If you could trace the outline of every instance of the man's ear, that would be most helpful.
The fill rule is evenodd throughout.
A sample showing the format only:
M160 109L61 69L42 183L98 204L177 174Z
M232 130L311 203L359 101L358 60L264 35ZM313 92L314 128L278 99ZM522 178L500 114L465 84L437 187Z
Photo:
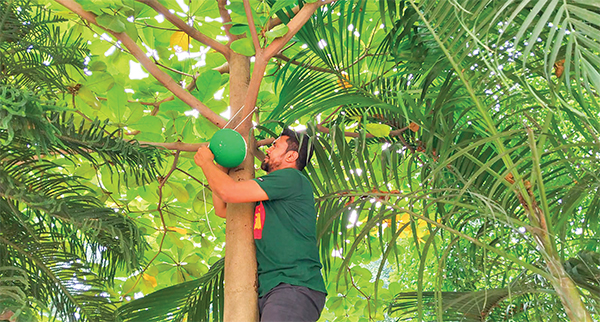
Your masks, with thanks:
M291 150L293 151L288 151L285 158L286 162L295 163L299 156L299 153L296 151Z

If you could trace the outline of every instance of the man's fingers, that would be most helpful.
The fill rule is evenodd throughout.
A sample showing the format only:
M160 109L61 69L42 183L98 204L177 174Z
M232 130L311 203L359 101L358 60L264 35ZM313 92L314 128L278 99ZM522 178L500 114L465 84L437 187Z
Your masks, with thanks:
M206 146L201 146L197 151L194 157L194 159L197 165L201 166L205 163L207 162L211 162L214 160L214 156L211 150Z

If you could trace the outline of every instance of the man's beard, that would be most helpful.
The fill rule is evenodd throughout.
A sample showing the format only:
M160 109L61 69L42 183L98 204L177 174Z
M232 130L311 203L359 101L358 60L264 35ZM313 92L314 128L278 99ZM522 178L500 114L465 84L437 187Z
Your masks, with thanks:
M275 170L281 163L282 162L276 162L269 157L268 156L262 161L261 165L261 169L267 172L268 173Z
M261 165L261 169L267 172L270 172L270 165L266 159L262 161Z

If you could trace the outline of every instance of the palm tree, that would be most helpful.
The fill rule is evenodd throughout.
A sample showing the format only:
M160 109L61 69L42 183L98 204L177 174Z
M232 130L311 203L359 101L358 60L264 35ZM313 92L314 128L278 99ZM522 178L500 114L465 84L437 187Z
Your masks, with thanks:
M597 310L597 295L581 284L563 267L571 256L597 272L597 263L577 254L584 250L597 251L597 225L588 225L596 219L597 185L595 170L598 147L597 81L600 65L596 58L600 45L594 38L598 26L588 23L598 16L598 8L585 3L538 2L534 5L525 1L493 2L398 1L382 3L381 21L392 20L384 40L376 44L377 33L363 20L370 7L366 1L336 2L336 10L321 10L302 36L309 49L300 54L301 67L285 66L282 71L279 107L268 117L290 124L308 114L315 117L321 112L332 138L323 138L316 168L309 170L320 195L319 222L322 256L326 263L333 249L352 241L343 251L344 265L351 265L353 252L369 243L369 230L378 228L382 257L379 274L395 247L395 241L405 228L411 230L421 257L417 294L419 320L423 320L423 277L429 251L440 256L435 288L438 319L442 319L444 287L472 292L484 288L506 288L524 270L549 282L571 321L591 321L589 310ZM366 222L361 229L346 229L352 209ZM359 130L352 144L346 144L341 133L354 123ZM427 222L429 237L419 244L416 226L420 222ZM443 276L457 277L457 270L470 270L466 281L445 282ZM409 221L396 220L397 214L409 213ZM389 127L385 135L376 134L383 124ZM383 220L390 220L388 232L383 232ZM516 245L526 248L525 255L517 254ZM469 249L468 256L459 255L462 249ZM381 142L388 144L382 153ZM472 282L483 279L485 284Z
M2 120L11 119L8 128L0 131L0 137L5 144L0 149L2 164L0 168L0 216L2 223L0 230L0 271L2 278L2 310L15 312L26 309L31 305L40 310L50 308L52 314L66 320L80 319L95 321L110 318L115 307L113 301L106 292L106 286L111 284L118 269L132 270L139 267L146 244L137 228L122 209L107 208L99 198L98 192L83 184L82 178L62 171L61 162L77 164L88 162L97 167L108 166L126 175L115 175L115 180L124 180L128 175L136 179L128 184L141 184L155 177L160 158L152 148L144 148L131 144L103 131L105 124L97 122L75 126L73 117L55 110L59 108L28 92L4 86L0 88L3 104L1 112ZM16 133L11 139L10 132Z
M50 27L52 23L61 21L40 7L33 6L27 1L10 1L0 4L0 63L3 67L0 79L0 212L0 315L3 320L30 320L45 311L50 315L65 320L103 321L112 319L116 301L107 291L107 285L111 285L118 270L133 270L139 268L146 244L139 231L124 209L106 207L98 191L85 184L81 177L66 172L62 167L66 162L74 165L91 164L95 169L108 168L114 172L113 180L125 180L131 185L145 183L154 180L163 159L158 150L125 141L116 133L107 133L106 122L84 120L47 98L58 94L55 90L65 89L63 77L66 66L82 67L84 48L80 39L62 38L58 29ZM45 64L42 60L54 56L54 61ZM45 42L56 42L54 47ZM31 87L35 92L22 88ZM39 91L45 91L42 97Z

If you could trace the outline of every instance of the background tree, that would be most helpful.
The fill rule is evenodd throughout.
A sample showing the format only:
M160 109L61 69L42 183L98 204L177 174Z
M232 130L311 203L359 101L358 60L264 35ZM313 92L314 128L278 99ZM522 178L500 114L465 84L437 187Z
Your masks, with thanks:
M193 151L219 127L247 123L236 128L249 136L250 153L255 153L253 142L266 143L285 125L306 125L317 137L315 161L307 170L317 192L319 212L319 240L330 294L322 320L381 320L389 318L452 320L546 320L550 316L563 320L582 321L598 314L598 233L597 220L598 100L598 6L591 2L465 1L339 1L321 6L294 1L111 1L59 1L83 20L62 11L67 27L91 42L85 78L71 71L73 90L65 100L84 118L109 118L108 130L176 151ZM224 240L224 223L211 215L210 192L204 188L202 174L194 165L190 153L175 152L158 180L143 187L127 189L119 183L98 180L110 204L128 209L152 248L143 269L131 275L122 271L111 292L125 300L163 288L150 296L120 306L118 318L134 320L150 316L157 320L170 316L204 319L210 311L219 319L219 262ZM137 61L160 82L140 80ZM250 216L237 223L229 214L227 229L248 225ZM244 167L241 177L253 175L250 157ZM253 272L253 268L225 264L239 273ZM190 107L203 116L196 119ZM227 239L227 249L237 248ZM215 262L213 270L201 278ZM251 133L249 119L255 123Z

